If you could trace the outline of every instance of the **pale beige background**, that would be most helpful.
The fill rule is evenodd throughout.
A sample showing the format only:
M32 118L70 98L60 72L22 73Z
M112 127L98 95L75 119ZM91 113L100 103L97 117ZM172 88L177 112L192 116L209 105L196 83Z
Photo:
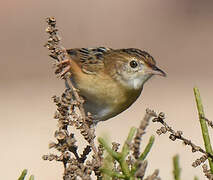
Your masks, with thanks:
M28 168L31 173L35 174L37 180L56 180L61 179L62 167L59 163L52 163L41 160L42 155L49 152L48 147L48 141L54 140L53 135L57 122L52 118L56 107L51 101L51 96L55 94L60 95L64 88L63 82L55 77L52 69L51 60L47 55L47 51L43 46L47 38L44 31L46 26L44 19L47 16L55 16L63 39L63 43L67 48L97 46L102 45L114 48L121 48L134 47L144 49L151 53L155 58L159 66L168 73L168 78L155 77L145 85L142 97L128 110L110 121L99 124L97 131L97 135L109 134L112 140L122 142L125 138L130 127L138 125L147 107L166 112L168 123L178 129L183 130L186 136L191 138L194 142L203 146L200 136L200 132L192 89L195 85L199 87L202 95L207 117L213 120L213 88L212 79L213 73L212 69L213 65L212 55L213 49L213 1L209 0L119 0L62 0L1 0L0 15L0 111L1 120L0 133L1 140L0 161L1 179L11 180L16 179L23 168ZM181 142L172 142L168 139L168 135L157 137L152 153L148 157L149 163L148 172L152 172L156 168L160 168L160 176L164 179L171 179L172 175L171 160L172 156L177 153L181 154L182 177L186 179L192 179L194 175L199 175L201 179L205 179L200 168L195 169L191 167L192 161L197 158L200 154L192 154L189 148L184 147ZM149 127L144 143L146 143L149 136L154 133L158 126L153 124Z

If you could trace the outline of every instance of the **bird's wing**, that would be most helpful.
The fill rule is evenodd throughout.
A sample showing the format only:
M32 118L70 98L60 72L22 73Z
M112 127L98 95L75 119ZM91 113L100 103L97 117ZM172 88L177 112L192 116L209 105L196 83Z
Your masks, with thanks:
M96 73L104 68L104 56L112 50L111 48L102 47L99 47L95 48L84 48L72 49L68 49L67 52L71 57L81 68L84 73L91 74L96 74Z

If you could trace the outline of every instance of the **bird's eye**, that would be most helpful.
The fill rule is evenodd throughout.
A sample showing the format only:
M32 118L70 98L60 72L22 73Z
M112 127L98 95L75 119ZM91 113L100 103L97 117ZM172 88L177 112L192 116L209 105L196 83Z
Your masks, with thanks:
M138 64L135 60L131 60L133 61L130 61L130 65L132 68L136 68L138 65Z

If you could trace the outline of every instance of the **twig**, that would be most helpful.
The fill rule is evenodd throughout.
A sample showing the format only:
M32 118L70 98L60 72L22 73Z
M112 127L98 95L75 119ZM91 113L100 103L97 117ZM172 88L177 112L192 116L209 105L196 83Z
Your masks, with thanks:
M207 122L208 126L211 126L209 127L213 128L213 122L205 117L200 116L202 117L200 118L202 118Z
M91 127L91 118L86 115L83 106L84 100L79 94L77 89L73 85L71 81L71 72L63 73L61 77L66 81L67 88L61 97L54 96L54 101L57 106L57 113L55 114L55 118L58 119L59 129L55 134L55 136L58 142L56 143L50 143L49 148L55 148L62 153L60 156L54 155L52 154L43 156L43 159L48 160L54 160L63 162L65 170L64 171L64 179L69 180L76 176L82 177L84 179L89 179L91 173L89 169L93 168L92 169L98 177L97 169L101 166L101 156L100 152L98 152L94 142L95 137L95 133L93 127ZM54 17L49 17L45 19L48 25L49 26L45 29L49 36L47 43L45 45L48 49L50 53L49 55L56 60L55 63L55 67L57 67L55 74L57 75L61 73L64 67L60 62L67 60L71 58L67 53L66 49L59 43L61 39L58 34L58 30L56 26L56 21ZM83 154L79 155L77 151L79 149L75 144L76 141L73 134L69 132L68 126L73 126L80 130L81 133L90 146L87 146L84 149ZM88 161L85 163L87 156L91 151L90 147L92 148L94 154L93 157L93 164ZM75 157L73 159L70 153L72 153ZM87 171L88 170L88 174L85 174Z
M203 168L203 172L207 178L207 179L212 180L213 180L213 175L210 171L209 169L208 171L208 167L205 163L202 167Z
M159 169L155 170L153 174L144 179L145 180L160 180L159 176L158 178L159 170L157 170Z
M84 101L79 95L76 88L73 85L71 81L70 74L67 73L65 76L65 77L67 84L72 91L76 100L77 100L78 103L79 101L79 108L83 123L82 124L86 127L82 129L85 131L86 131L86 133L87 137L90 137L88 138L86 138L91 146L96 158L100 167L101 164L100 159L98 155L97 149L94 142L95 137L93 127L88 124L87 120L86 122L87 116L86 118L85 112L83 106Z
M156 117L157 116L155 112L148 109L146 109L146 113L138 129L137 130L136 135L134 139L133 148L133 156L137 159L139 157L140 153L140 143L142 139L142 137L145 133L145 131L147 127L149 124L149 122L152 117Z
M183 136L183 132L181 131L175 131L164 121L165 117L165 115L163 112L159 113L158 117L153 119L153 122L158 122L162 124L164 126L157 130L157 132L158 135L165 134L166 132L170 132L170 134L169 138L173 141L176 141L174 140L178 139L184 142L185 145L187 145L191 146L192 150L192 152L196 152L198 151L202 153L212 159L213 159L213 155L207 152L199 146L195 145L192 141L188 139Z
M148 164L147 161L140 161L138 164L137 171L135 173L135 177L140 179L144 179L143 178L145 174L146 169Z
M118 152L118 143L114 143L112 148L105 142L103 138L97 138L100 144L97 150L94 140L95 138L94 127L90 115L85 113L83 105L84 99L79 94L79 90L75 88L71 80L71 73L63 63L72 60L70 56L68 55L66 50L60 43L61 38L58 35L58 31L55 18L47 18L46 20L48 24L46 31L49 35L48 42L44 45L50 50L50 56L56 60L55 65L56 69L55 74L63 78L66 82L67 88L61 97L54 96L53 99L57 107L57 111L54 118L58 120L58 125L59 129L55 132L55 137L58 142L51 142L48 147L57 149L62 154L58 155L52 154L43 156L43 159L51 161L53 160L62 162L64 166L64 171L63 180L70 180L78 178L85 180L90 180L91 178L92 171L94 172L98 180L104 178L104 174L106 174L114 180L121 178L122 179L134 180L138 178L143 179L147 165L147 161L144 161L154 142L154 136L151 137L143 153L140 152L140 146L143 135L151 117L157 117L154 111L148 110L140 126L137 130L137 134L134 138L136 128L131 128L127 138L122 148L121 152ZM89 145L85 146L82 154L78 154L78 148L74 134L70 132L70 126L74 127L79 130L82 135ZM101 167L105 159L103 157L103 150L107 151L112 161L112 166ZM156 171L151 175L146 178L150 180L158 179L157 177L158 171ZM93 153L91 161L87 159L89 152L90 154L91 148ZM132 143L133 137L135 142Z

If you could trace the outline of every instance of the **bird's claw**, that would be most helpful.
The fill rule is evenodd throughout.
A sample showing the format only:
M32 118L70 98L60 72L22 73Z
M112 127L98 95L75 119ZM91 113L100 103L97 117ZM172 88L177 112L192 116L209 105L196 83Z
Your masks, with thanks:
M57 74L61 77L63 78L65 75L65 74L69 72L71 68L71 60L70 59L66 59L62 61L61 61L57 64L57 68L55 72Z

